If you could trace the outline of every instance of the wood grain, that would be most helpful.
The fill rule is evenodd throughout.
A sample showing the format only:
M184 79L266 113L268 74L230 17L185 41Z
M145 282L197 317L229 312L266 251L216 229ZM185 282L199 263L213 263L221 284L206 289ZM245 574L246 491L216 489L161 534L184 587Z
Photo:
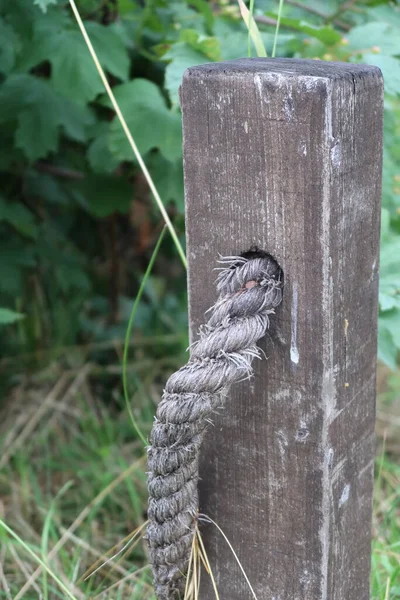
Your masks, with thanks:
M214 519L230 539L260 600L368 600L369 594L370 544L374 443L378 267L381 184L383 85L380 70L370 66L289 59L246 59L191 68L185 72L181 89L184 132L184 163L189 271L190 324L192 340L215 298L215 268L218 255L240 254L254 244L275 256L285 273L284 299L275 316L264 346L268 359L257 363L255 377L234 389L208 432L201 459L200 510ZM201 527L222 600L245 600L253 598L223 538L211 524ZM214 599L208 577L203 577L201 600Z

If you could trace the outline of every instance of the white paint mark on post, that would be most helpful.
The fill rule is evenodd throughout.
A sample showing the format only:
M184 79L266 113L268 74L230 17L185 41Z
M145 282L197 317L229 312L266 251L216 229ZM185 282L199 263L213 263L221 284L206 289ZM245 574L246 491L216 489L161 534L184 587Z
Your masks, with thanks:
M299 361L299 353L297 345L297 330L298 308L298 290L297 283L293 283L293 292L291 312L291 335L290 356L292 363L297 365Z
M254 78L254 82L258 92L260 99L263 100L263 92L262 83L260 75L255 75Z
M338 142L336 142L331 149L331 162L333 167L335 168L339 168L341 164L341 144Z
M339 500L339 507L343 506L348 500L350 495L350 485L348 484L346 484L343 489L341 496Z
M300 584L304 587L308 586L308 583L309 585L311 579L309 571L306 569L304 569L300 577Z
M282 458L284 457L286 450L288 446L288 441L286 435L280 430L276 432L277 441L279 446L280 453Z

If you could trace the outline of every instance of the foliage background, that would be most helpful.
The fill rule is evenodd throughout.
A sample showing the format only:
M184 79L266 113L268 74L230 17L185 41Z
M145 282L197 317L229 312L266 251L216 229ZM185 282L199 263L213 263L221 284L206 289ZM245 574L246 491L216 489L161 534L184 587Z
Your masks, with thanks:
M106 496L104 514L93 513L79 540L94 539L93 545L102 552L143 520L145 497L142 451L124 412L120 382L122 346L133 299L163 224L105 92L66 0L0 0L0 327L0 384L3 400L6 459L2 463L16 481L11 485L0 479L0 490L12 505L18 487L19 517L10 511L11 521L29 523L31 546L46 556L49 540L58 540L63 521L71 522L76 511L127 469L132 455L138 456L135 484L127 485L122 497ZM184 237L181 131L178 88L184 69L192 65L247 56L248 36L237 3L226 0L78 0L77 5L122 111L183 243ZM380 66L386 78L379 339L379 359L395 372L400 342L400 8L393 2L370 0L284 2L276 56L298 57L368 63ZM156 398L168 372L182 363L187 340L185 275L171 241L166 239L137 314L129 375L135 416L146 433L150 429ZM377 548L374 588L375 598L400 598L399 571L391 555L400 549L398 504L386 504L400 477L392 460L382 460L376 526ZM257 0L254 14L265 46L271 52L279 2ZM383 367L381 426L395 422L386 416L396 405L400 382ZM46 520L57 492L71 477L80 484L73 501L60 499L60 519ZM60 570L69 581L77 560L71 548L61 559ZM79 420L65 422L64 413L52 411L51 402L66 408L73 397ZM21 585L17 562L9 552L12 588ZM148 574L130 596L143 598L149 588ZM124 569L134 571L144 558L140 552ZM82 552L78 559L90 564L90 551ZM389 439L387 447L393 457L399 450ZM130 516L114 527L119 512ZM57 594L47 581L43 585L48 594ZM35 416L40 409L44 426ZM66 442L60 449L59 436Z
M0 352L6 356L58 348L90 340L105 340L123 332L127 320L126 299L132 297L161 223L119 123L113 113L88 51L66 2L42 0L0 0L0 132L1 136L0 165L2 184L0 200L0 322L7 323L18 317L10 311L26 315L0 339ZM194 64L240 57L247 53L247 33L235 3L178 0L118 1L81 0L78 5L100 60L110 78L116 96L133 135L182 237L184 233L181 134L178 89L183 69ZM277 55L371 63L383 69L386 85L383 220L380 309L380 357L393 369L400 344L400 237L400 150L397 142L400 126L400 42L400 10L388 2L308 3L306 10L294 1L285 3L277 51ZM171 247L166 246L164 251L170 265L153 290L153 302L184 313L184 282ZM255 13L266 49L271 50L277 6L274 2L258 1ZM150 311L139 320L144 330L155 327Z

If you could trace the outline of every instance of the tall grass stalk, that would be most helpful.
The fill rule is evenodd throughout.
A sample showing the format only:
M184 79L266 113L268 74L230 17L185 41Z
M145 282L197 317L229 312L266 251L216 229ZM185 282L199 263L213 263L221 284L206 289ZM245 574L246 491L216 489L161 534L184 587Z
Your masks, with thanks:
M256 22L252 14L247 7L243 0L238 0L238 3L243 21L248 29L250 37L254 44L256 51L258 57L267 57L267 53L259 30ZM254 10L254 0L252 0L253 8Z
M278 38L282 13L283 10L284 0L279 0L279 5L277 19L276 27L275 32L273 45L272 54L271 53L272 58L275 58Z
M251 27L251 22L253 19L254 10L254 6L255 0L250 0L248 23L247 28L248 26L248 56L250 59L251 55L251 33L250 35Z
M47 564L48 558L48 545L50 529L53 517L56 507L57 500L70 488L73 483L72 481L68 481L60 490L52 501L44 522L41 539L41 549L42 559L45 564ZM44 600L48 600L48 574L46 569L44 569L42 575L43 597Z
M127 370L129 346L133 324L144 289L151 272L166 231L166 225L165 225L160 235L152 254L135 300L131 312L126 332L123 356L122 374L124 398L126 405L132 424L138 435L146 447L148 442L139 427L132 411L129 394L128 385Z
M158 192L150 174L130 131L128 127L125 119L109 84L87 32L74 0L69 0L70 5L89 51L117 116L134 154L144 175L161 213L173 240L182 262L185 268L187 268L187 263L185 254L174 227L170 219Z

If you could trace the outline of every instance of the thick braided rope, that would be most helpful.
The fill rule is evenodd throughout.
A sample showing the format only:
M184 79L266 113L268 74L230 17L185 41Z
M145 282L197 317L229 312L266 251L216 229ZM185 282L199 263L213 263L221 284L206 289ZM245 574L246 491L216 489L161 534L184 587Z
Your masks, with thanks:
M265 334L269 324L269 316L280 302L282 295L281 269L271 256L258 252L249 252L240 257L227 257L221 260L224 265L217 279L218 301L208 312L211 318L201 328L198 341L191 347L190 361L168 379L156 416L151 434L148 452L148 484L149 496L147 537L157 600L183 599L185 586L185 575L187 571L198 513L198 466L199 450L207 424L212 414L221 404L222 399L231 385L252 376L252 359L261 356L256 344Z

